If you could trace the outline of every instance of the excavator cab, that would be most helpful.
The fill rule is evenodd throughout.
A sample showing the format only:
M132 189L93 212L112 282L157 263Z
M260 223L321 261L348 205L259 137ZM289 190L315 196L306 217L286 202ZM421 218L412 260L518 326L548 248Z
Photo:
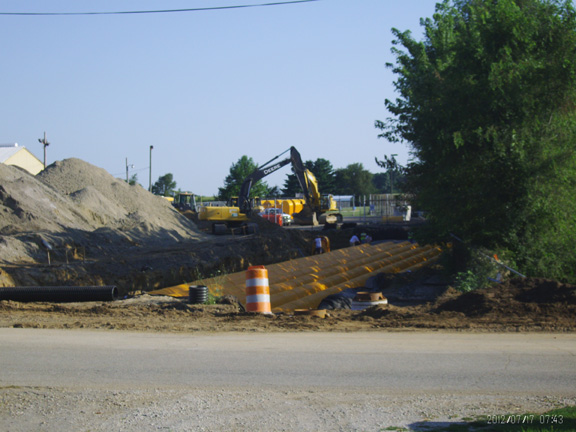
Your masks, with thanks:
M250 204L250 209L252 209L256 212L259 212L263 210L262 202L260 197L255 197L253 198L248 198L248 200ZM240 203L239 197L232 197L228 200L227 205L230 207L240 207L239 201Z

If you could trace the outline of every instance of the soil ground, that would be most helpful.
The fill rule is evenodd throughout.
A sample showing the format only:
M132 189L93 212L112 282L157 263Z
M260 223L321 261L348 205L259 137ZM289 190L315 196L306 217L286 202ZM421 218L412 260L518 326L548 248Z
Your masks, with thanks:
M241 332L330 331L373 331L382 330L405 331L440 330L494 332L538 331L569 332L576 330L576 287L541 279L513 280L507 283L463 295L449 287L436 300L409 304L400 299L403 293L425 289L421 279L414 281L398 281L391 275L386 282L395 286L383 287L381 291L390 297L389 304L376 306L360 311L345 309L329 310L325 318L287 313L270 315L246 313L235 298L224 297L219 304L207 305L190 304L185 300L168 297L143 295L119 301L72 303L22 303L10 301L0 301L0 327L51 328L80 328L164 332L212 332L235 331Z
M318 230L282 228L258 218L253 219L259 226L257 234L247 235L210 236L208 228L175 211L166 200L149 193L139 186L131 186L80 160L70 159L52 165L35 177L13 167L0 165L0 287L27 286L77 286L116 285L124 300L112 302L62 303L21 303L8 300L0 302L0 327L65 328L92 328L151 331L371 331L380 329L494 331L574 331L576 327L576 287L549 280L520 278L467 294L457 293L443 277L441 268L429 268L411 274L393 275L385 274L375 277L370 290L381 291L389 300L389 304L358 311L334 308L324 319L290 314L260 315L243 312L239 299L223 298L218 305L189 305L185 300L134 294L208 277L217 273L242 271L250 265L265 265L312 254L312 240ZM369 233L375 240L406 239L408 227L399 225L371 225L322 231L329 239L333 249L347 246L351 234L361 229Z
M356 332L361 331L572 332L576 330L576 287L542 279L516 279L465 295L453 289L440 265L407 274L380 274L371 279L370 286L357 289L383 292L389 303L359 311L331 309L324 318L289 313L266 315L243 312L242 299L222 297L217 304L200 305L169 297L147 295L148 291L212 276L220 272L244 271L249 265L265 265L310 255L316 230L283 228L255 218L260 230L254 235L209 236L209 228L175 211L166 200L152 195L139 186L131 186L82 161L73 159L55 163L37 176L0 164L0 287L117 285L122 300L105 302L53 303L0 300L0 328L99 329L103 331L182 332ZM23 387L9 385L0 389L1 415L5 429L17 431L37 430L56 431L68 428L99 430L157 430L168 425L175 430L227 430L234 424L236 430L324 430L376 430L391 425L426 431L430 424L441 425L469 416L511 412L542 412L553 407L573 404L573 398L530 397L523 395L416 395L396 396L346 392L342 393L264 389L233 391L214 388L177 392L155 389L140 391L81 388ZM406 239L410 226L373 225L361 227L345 226L321 232L329 238L332 249L346 247L353 232L367 231L376 241ZM302 419L302 425L287 424L285 419ZM275 417L268 415L280 406L285 410Z

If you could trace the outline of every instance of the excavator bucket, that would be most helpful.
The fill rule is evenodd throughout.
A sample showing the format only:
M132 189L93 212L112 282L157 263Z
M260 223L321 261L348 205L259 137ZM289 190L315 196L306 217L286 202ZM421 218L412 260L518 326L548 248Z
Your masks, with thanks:
M339 218L337 214L324 213L319 216L319 223L322 224L337 224L337 223L341 222L341 218Z
M312 210L311 206L304 205L303 209L299 212L293 214L293 219L295 224L300 225L316 226L320 225L331 224L337 224L342 222L342 215L338 213L318 213Z
M300 225L307 225L318 226L319 222L316 213L308 206L304 204L304 208L299 212L293 214L293 219L295 224Z

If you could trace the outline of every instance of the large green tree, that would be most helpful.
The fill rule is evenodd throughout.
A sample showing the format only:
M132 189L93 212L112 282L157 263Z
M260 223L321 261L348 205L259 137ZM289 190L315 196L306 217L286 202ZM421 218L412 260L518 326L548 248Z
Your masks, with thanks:
M155 195L169 196L173 195L177 183L173 179L173 174L167 173L166 175L160 176L156 182L152 186L152 193L157 194Z
M360 204L362 196L371 194L377 192L372 182L373 174L364 168L363 163L353 163L344 168L337 169L335 172L335 194L340 195L355 195L357 204Z
M376 190L376 192L381 194L390 193L391 188L390 185L390 176L384 172L380 172L382 173L377 173L373 175L372 182Z
M386 105L392 116L386 121L376 123L385 139L408 142L416 159L409 167L407 188L416 195L418 208L429 211L432 240L442 239L451 232L475 245L514 251L518 267L527 274L576 280L576 255L572 250L576 241L576 201L572 196L576 180L576 113L575 109L576 79L576 13L570 0L446 0L437 6L434 16L421 22L425 30L425 39L419 43L408 33L394 29L396 63L391 66L397 77L395 84L399 97L394 101L387 100Z
M244 155L235 163L231 165L229 173L224 181L224 187L220 188L218 194L219 199L227 201L231 198L239 196L240 189L243 183L248 176L258 169L258 165L254 162L252 158ZM260 180L251 186L250 197L266 197L268 194L269 188L265 181Z

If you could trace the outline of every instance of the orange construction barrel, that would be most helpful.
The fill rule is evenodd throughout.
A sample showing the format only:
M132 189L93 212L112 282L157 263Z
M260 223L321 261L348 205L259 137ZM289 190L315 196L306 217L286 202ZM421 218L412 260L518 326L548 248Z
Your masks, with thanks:
M270 294L267 269L263 266L250 266L246 272L246 311L251 312L255 312L271 314Z

